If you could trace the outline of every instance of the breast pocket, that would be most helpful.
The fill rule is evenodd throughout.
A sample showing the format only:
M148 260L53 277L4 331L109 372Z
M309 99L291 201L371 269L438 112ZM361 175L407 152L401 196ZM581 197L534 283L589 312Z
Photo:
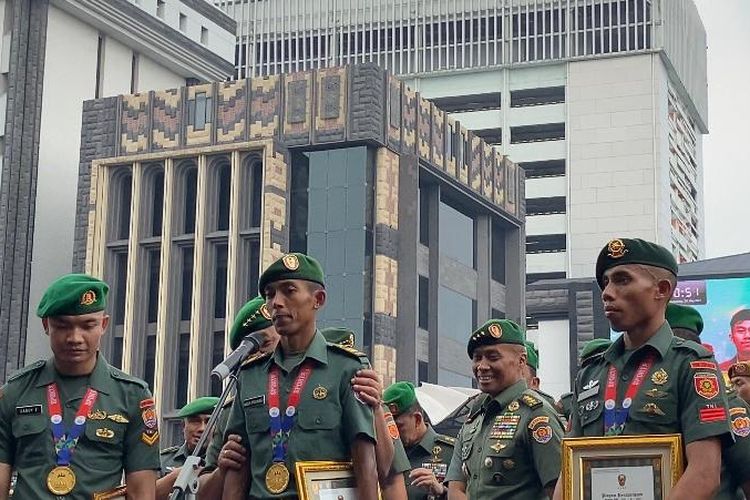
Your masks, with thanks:
M483 482L488 485L496 486L511 485L519 482L519 477L525 473L519 445L514 441L504 440L494 442L490 442L485 455L482 459L481 465Z
M639 395L634 401L629 413L630 420L635 424L642 426L644 431L659 433L669 433L679 428L679 417L677 409L677 401L672 392L665 392L667 396L659 398L650 397L648 392Z
M74 460L85 458L87 466L102 471L109 471L117 467L121 464L124 451L124 444L127 428L127 424L114 422L109 420L87 420L84 432L85 439L80 439L76 448L85 448L85 454L78 450L73 453Z
M584 435L601 435L601 427L602 423L600 420L604 407L604 402L597 398L592 398L590 399L581 401L577 403L577 410L579 422Z
M43 463L49 460L47 453L52 453L47 444L52 442L51 428L48 425L49 419L41 414L36 416L21 416L13 419L12 428L12 433L16 442L15 461L15 467L21 467L27 465L33 465Z
M266 433L270 431L270 418L268 410L265 406L256 406L252 407L244 407L246 429L249 434L262 433Z
M332 401L312 401L304 407L300 409L298 416L298 423L300 428L306 431L329 431L340 427L342 411L339 405Z

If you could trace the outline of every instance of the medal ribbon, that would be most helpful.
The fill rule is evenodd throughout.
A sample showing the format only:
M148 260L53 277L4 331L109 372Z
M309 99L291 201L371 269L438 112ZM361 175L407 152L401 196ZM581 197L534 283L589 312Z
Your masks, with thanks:
M285 456L289 434L294 424L296 413L296 409L299 403L301 394L309 379L312 371L312 362L303 364L293 384L284 415L282 416L280 410L280 370L278 366L273 366L269 374L268 385L269 415L271 419L271 431L273 451L273 462L281 462L285 461Z
M634 376L626 391L625 397L622 402L619 408L616 401L617 395L617 387L618 371L612 364L609 368L605 393L604 424L604 435L617 435L622 434L629 413L629 409L635 396L647 375L651 369L655 361L655 356L649 353L640 363L637 368Z
M51 422L54 445L57 456L57 465L62 466L66 466L70 464L72 453L82 432L85 427L87 416L91 411L98 397L98 392L91 388L88 388L84 396L75 418L74 423L69 432L65 432L63 421L62 408L58 389L55 382L47 386L47 404Z

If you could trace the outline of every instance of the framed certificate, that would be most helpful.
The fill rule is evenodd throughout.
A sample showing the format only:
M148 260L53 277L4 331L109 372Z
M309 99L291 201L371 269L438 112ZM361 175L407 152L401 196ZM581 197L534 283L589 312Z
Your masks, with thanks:
M126 500L126 487L127 486L123 485L116 488L109 490L93 494L92 500Z
M309 461L307 462L297 462L295 466L295 476L299 500L357 500L356 481L351 462L317 461Z
M636 500L665 500L683 472L684 462L681 437L678 433L667 435L633 435L610 437L578 438L565 438L562 443L562 471L564 500L602 500L626 498Z

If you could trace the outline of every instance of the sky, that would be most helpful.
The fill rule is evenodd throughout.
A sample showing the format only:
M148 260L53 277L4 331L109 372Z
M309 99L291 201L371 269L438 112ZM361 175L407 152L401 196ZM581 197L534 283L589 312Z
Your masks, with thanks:
M695 0L707 33L708 43L708 120L709 134L704 136L703 145L705 227L705 246L707 258L750 252L750 196L746 198L750 180L750 58L750 0Z

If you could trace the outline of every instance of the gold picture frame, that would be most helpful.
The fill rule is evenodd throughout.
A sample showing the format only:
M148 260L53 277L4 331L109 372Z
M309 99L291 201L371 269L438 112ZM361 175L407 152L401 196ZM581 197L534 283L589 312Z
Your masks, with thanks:
M304 461L295 463L295 477L299 500L345 500L356 499L356 480L351 462L323 461Z
M125 485L122 485L115 488L101 492L93 494L92 500L126 500L126 495L127 489Z
M668 434L666 435L634 435L607 437L575 438L564 438L562 444L562 473L564 500L590 500L595 497L600 499L603 493L619 494L630 493L636 490L645 495L640 498L666 499L674 486L682 475L684 468L684 460L681 434ZM647 474L651 475L653 481L643 481ZM628 475L637 477L628 484Z

